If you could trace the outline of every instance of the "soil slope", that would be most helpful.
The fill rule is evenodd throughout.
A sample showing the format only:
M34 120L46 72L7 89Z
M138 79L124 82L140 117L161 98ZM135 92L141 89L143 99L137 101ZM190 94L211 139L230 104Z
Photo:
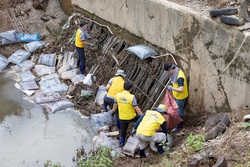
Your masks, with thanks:
M72 35L73 30L78 27L75 25L68 29L62 34L61 34L56 31L60 26L61 21L66 17L61 11L59 6L55 3L51 3L46 10L40 10L32 8L32 0L21 1L7 0L2 0L0 3L0 13L12 8L16 9L15 17L24 17L21 31L28 33L40 33L46 40L50 44L46 48L37 52L37 55L42 52L47 53L55 52L59 53L62 48L74 49L72 45L66 44ZM144 159L128 157L117 158L115 161L115 166L121 166L125 167L138 166L188 166L196 153L189 150L185 144L187 137L191 134L204 134L205 121L213 114L205 114L201 113L195 114L186 110L186 120L183 129L176 133L169 132L173 135L175 142L175 146L170 149L170 154L162 157L159 156L148 149L146 151L150 153L149 157ZM227 161L227 166L231 167L240 166L250 166L250 131L246 128L243 127L243 116L250 113L250 111L246 111L242 110L234 113L229 113L231 122L231 125L226 129L225 133L221 134L215 139L203 143L204 148L203 150L213 149L218 155L224 155ZM239 3L234 1L199 1L172 0L174 2L193 8L193 9L206 15L208 14L208 9L217 8L235 5L239 5ZM94 104L94 97L83 100L80 96L80 90L86 87L82 83L81 85L77 85L73 92L74 99L72 99L81 113L88 116L90 113L97 113L101 111L102 107ZM97 77L101 83L95 83L98 85L106 83L108 80L117 69L113 65L111 69L108 65L104 68L102 73L98 73ZM9 57L16 48L20 47L20 44L12 44L10 45L0 47L0 54ZM15 25L6 23L1 26L1 32L16 28ZM214 162L204 161L196 166L212 166ZM103 33L97 32L92 34L98 39L102 38ZM40 20L42 15L49 17L49 21ZM104 64L115 64L114 59L110 62L103 62ZM94 52L94 54L98 54L98 52L89 49L85 52ZM90 63L86 69L89 71L92 64L89 58ZM97 89L97 85L92 87L95 92ZM70 86L70 80L65 82Z

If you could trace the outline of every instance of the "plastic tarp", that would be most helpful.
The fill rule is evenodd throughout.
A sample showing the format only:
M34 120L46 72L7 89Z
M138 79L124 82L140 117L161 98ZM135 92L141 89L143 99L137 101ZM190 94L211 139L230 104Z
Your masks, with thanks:
M35 51L40 48L44 47L45 43L44 41L32 41L34 42L30 42L26 44L24 44L24 47L26 51L31 53Z
M2 55L0 53L0 72L1 72L7 67L9 63L7 58L6 58Z
M55 102L61 100L62 97L61 96L59 93L50 93L44 94L40 92L37 92L35 95L35 103L40 104L46 103L50 103Z
M110 112L106 112L95 114L91 114L90 118L94 129L97 131L102 127L106 125L111 126L115 124L115 122L114 117L111 116L112 112L111 114L112 111L108 111Z
M29 81L34 80L37 78L30 72L32 71L27 70L29 71L23 71L18 73L19 78L20 76L21 81Z
M11 30L9 31L8 31L0 33L0 44L3 45L14 43L19 42L19 37L18 39L17 31L15 30Z
M40 40L40 34L28 34L18 33L17 36L18 34L19 41L23 42L27 42L38 41Z
M95 102L99 104L99 105L103 105L103 101L104 97L107 93L106 87L102 85L100 86L99 86L97 94L95 98Z
M179 123L183 121L178 115L178 106L174 99L172 94L168 91L166 91L166 93L162 102L162 104L163 104L167 107L167 111L168 115L164 114L164 117L167 123L167 129L169 130L173 129L177 127Z
M55 67L50 67L43 65L35 65L34 70L37 74L37 75L42 76L42 75L46 75L50 74L55 73Z
M38 61L39 64L48 65L46 66L54 67L56 63L56 53L52 53L54 54L41 54Z
M143 60L149 57L153 56L157 56L159 54L154 50L152 49L147 46L141 44L139 45L132 46L127 48L126 50L134 54L142 60Z
M58 78L54 78L52 79L42 80L39 82L42 92L46 94L47 93L55 92L60 93L66 92L68 88L68 86L66 84L62 83L61 82Z
M29 60L25 60L25 61L17 65L13 66L11 66L12 70L16 71L17 72L29 70L33 67L34 67L35 63Z
M17 64L17 65L23 62L29 58L30 57L30 53L20 49L21 50L18 50L15 52L8 58L9 62L12 62L13 64Z

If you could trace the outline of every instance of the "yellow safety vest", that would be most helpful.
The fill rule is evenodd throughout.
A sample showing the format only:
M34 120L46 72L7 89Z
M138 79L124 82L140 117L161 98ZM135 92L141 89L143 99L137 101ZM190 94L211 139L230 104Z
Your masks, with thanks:
M147 110L143 118L138 127L136 132L145 136L153 136L155 134L156 130L158 130L161 125L165 120L163 116L157 111L151 110Z
M124 77L118 76L113 78L112 79L112 83L108 91L107 95L111 97L115 98L115 97L118 92L122 92L124 89L124 82L125 82L123 78Z
M119 119L122 120L129 120L133 119L136 115L134 107L133 108L132 103L134 95L130 94L130 92L126 90L122 91L124 92L117 93L116 98L117 103L118 105Z
M180 79L180 77L184 79L184 91L182 92L172 91L173 93L174 98L179 99L177 100L181 100L184 99L188 97L188 91L187 82L184 72L180 69L179 68L177 79L177 81L179 77ZM178 87L178 82L176 82L172 84L173 88L178 88L179 86Z
M75 45L80 48L83 48L84 46L84 45L81 40L81 34L82 32L79 28L76 33L75 41Z

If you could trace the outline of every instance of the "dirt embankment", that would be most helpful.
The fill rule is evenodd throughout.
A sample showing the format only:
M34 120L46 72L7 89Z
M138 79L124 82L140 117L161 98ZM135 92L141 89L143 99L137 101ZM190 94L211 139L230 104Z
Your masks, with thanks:
M0 2L1 12L9 8L16 8L20 5L21 9L19 14L14 17L25 17L24 21L25 25L22 30L27 33L36 33L38 32L42 34L48 45L44 48L37 51L33 54L33 60L36 62L40 53L55 53L60 54L63 50L74 51L74 46L68 42L77 28L77 23L83 19L81 18L76 18L71 21L71 26L63 31L57 31L61 25L60 24L62 20L65 16L60 16L60 13L53 13L50 6L48 11L33 9L31 1L17 1L5 0ZM119 66L112 55L116 47L104 53L100 44L96 49L86 48L86 55L92 55L92 57L87 56L87 70L88 72L97 67L95 74L97 78L96 83L89 87L83 84L77 84L69 94L75 97L72 100L81 113L88 116L91 113L97 113L101 111L102 107L94 102L94 96L87 99L81 97L80 93L82 89L92 89L95 95L99 85L106 84L116 71L118 67L124 67L128 66L132 63L140 64L140 67L151 70L148 75L154 77L158 69L156 68L159 64L149 61L140 62L131 56L125 61L129 62ZM185 146L185 141L189 134L203 134L204 130L205 122L209 116L201 113L195 114L190 111L186 111L186 117L184 127L180 132L173 134L176 146L170 149L171 154L164 157L161 157L149 150L150 156L145 159L126 157L116 159L115 166L167 166L171 164L174 166L188 166L188 164L193 158L194 153L187 150ZM235 166L239 165L246 166L250 159L249 151L250 145L249 141L250 137L249 131L242 127L242 119L244 115L249 114L250 111L240 111L230 114L231 125L227 128L225 133L210 141L205 142L204 145L205 149L210 148L216 149L216 152L221 155L225 156L228 166ZM108 31L101 28L92 28L91 32L92 38L98 40L102 46L107 42L108 37L110 34ZM0 53L7 57L8 57L18 48L23 47L24 46L20 43L0 47ZM1 30L5 30L14 29L13 25L9 24L3 24L7 26L1 28ZM44 14L49 17L49 21L40 20ZM125 60L126 54L119 54L124 56L118 57L118 61ZM70 80L63 81L68 85L72 85ZM212 166L206 163L201 166ZM180 4L185 3L182 0ZM54 7L54 12L56 8L59 6ZM138 93L139 98L140 100L140 93Z

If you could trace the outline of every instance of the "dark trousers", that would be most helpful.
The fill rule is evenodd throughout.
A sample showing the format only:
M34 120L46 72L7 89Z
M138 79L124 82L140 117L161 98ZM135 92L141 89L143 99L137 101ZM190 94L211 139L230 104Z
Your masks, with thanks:
M105 95L103 103L104 112L107 112L108 111L107 106L109 105L112 110L112 108L114 103L114 99L113 99L109 97L106 96L108 95Z
M120 137L124 137L125 138L126 137L126 133L129 123L134 122L135 122L141 117L138 115L136 115L133 119L129 120L120 120Z
M85 66L85 55L84 48L82 48L76 47L77 52L78 54L78 58L77 65L79 65L81 75L82 74L84 74Z
M114 103L114 99L111 98L106 95L105 94L103 106L104 110L104 112L108 112L107 106L109 105L112 110ZM118 113L118 107L115 112L115 122L119 130L120 130L120 123Z

